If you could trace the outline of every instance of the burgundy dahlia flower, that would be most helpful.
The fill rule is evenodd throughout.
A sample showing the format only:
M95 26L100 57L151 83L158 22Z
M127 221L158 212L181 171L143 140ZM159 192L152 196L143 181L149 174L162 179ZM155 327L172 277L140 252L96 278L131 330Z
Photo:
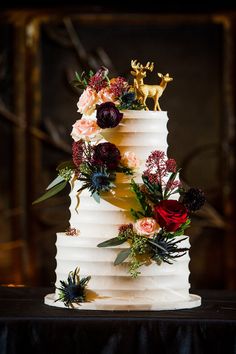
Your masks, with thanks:
M189 211L195 211L200 209L204 204L206 199L205 196L204 192L200 189L196 188L190 188L189 190L184 193L183 194L183 198L182 202Z
M122 113L118 110L113 102L106 102L97 106L97 114L96 114L98 126L103 129L106 128L113 128L115 127L119 124L123 117L123 113Z
M100 165L106 166L107 168L112 170L117 168L121 158L121 155L119 149L113 144L109 142L104 142L106 143L101 143L95 146L94 149L93 160L95 164Z

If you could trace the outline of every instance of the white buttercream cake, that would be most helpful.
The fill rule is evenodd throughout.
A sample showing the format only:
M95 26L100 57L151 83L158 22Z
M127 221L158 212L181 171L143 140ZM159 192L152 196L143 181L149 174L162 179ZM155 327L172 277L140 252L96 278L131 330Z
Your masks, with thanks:
M190 285L189 280L189 254L188 250L182 257L176 259L170 264L163 262L159 265L155 262L140 267L140 275L136 278L131 277L128 271L128 259L118 265L114 266L114 260L118 252L129 247L127 242L120 245L103 248L97 248L98 244L108 239L116 237L119 226L123 224L132 223L133 219L129 211L136 206L137 202L130 189L130 176L117 173L116 186L112 193L106 192L98 203L91 197L91 193L86 189L81 192L79 207L77 209L77 192L82 184L78 179L71 182L70 228L78 230L78 235L69 235L63 232L57 234L56 249L56 288L60 288L60 281L66 281L69 273L79 266L81 277L92 276L87 287L97 294L92 301L75 304L74 308L84 309L137 310L159 310L198 307L201 302L200 296L189 294ZM141 183L141 172L144 168L146 159L153 150L161 150L167 154L168 145L167 141L168 131L167 126L168 120L167 111L126 110L121 123L114 128L103 130L102 134L105 140L115 144L121 152L130 151L134 152L140 160L140 168L134 177L137 183ZM50 294L45 297L45 303L50 305L64 307L64 303L60 301L54 302L58 297L58 289L54 294ZM190 248L189 238L185 237L179 246Z

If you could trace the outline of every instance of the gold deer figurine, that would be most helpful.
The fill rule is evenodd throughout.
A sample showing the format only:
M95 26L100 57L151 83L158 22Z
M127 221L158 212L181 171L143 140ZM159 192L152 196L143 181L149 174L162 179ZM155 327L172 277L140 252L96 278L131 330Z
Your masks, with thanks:
M134 71L131 71L132 76L134 76L134 90L137 98L142 104L143 98L143 96L141 92L140 91L140 85L141 87L144 83L143 82L143 78L146 77L146 72L147 70L152 71L154 66L154 65L153 61L152 63L148 62L143 68L143 65L139 63L137 63L137 60L132 60L131 62L131 66Z
M154 110L155 112L158 108L159 112L161 110L159 102L159 98L160 98L167 85L167 83L173 80L174 79L170 77L168 73L165 75L158 73L158 75L161 79L161 81L159 85L150 85L144 84L143 80L146 76L146 72L147 70L152 71L154 66L154 63L152 63L148 62L145 67L141 64L136 62L138 61L136 60L132 60L131 62L131 66L134 71L131 71L131 73L134 77L134 88L137 98L146 108L148 111L148 107L146 105L146 99L149 97L153 99L154 101Z

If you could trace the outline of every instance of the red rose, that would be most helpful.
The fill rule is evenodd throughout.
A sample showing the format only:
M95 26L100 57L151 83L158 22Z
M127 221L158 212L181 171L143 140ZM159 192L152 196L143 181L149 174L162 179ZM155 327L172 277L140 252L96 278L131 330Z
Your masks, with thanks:
M164 200L154 207L154 212L155 218L161 227L166 229L166 231L176 231L182 224L186 222L188 215L188 214L187 210L185 206L179 202L175 200Z

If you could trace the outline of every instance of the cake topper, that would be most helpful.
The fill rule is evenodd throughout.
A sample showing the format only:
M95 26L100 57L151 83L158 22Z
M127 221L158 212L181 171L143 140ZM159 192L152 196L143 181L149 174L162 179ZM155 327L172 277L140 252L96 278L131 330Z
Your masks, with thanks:
M161 78L161 82L157 85L150 85L144 84L143 80L146 76L146 71L153 71L154 66L154 62L149 62L144 66L135 60L131 60L131 66L133 70L131 72L132 76L134 76L134 90L137 97L140 102L145 106L146 110L148 110L146 103L146 99L149 97L154 100L154 111L158 110L161 111L159 100L161 96L167 85L167 83L173 80L168 73L164 75L160 73L157 74Z

